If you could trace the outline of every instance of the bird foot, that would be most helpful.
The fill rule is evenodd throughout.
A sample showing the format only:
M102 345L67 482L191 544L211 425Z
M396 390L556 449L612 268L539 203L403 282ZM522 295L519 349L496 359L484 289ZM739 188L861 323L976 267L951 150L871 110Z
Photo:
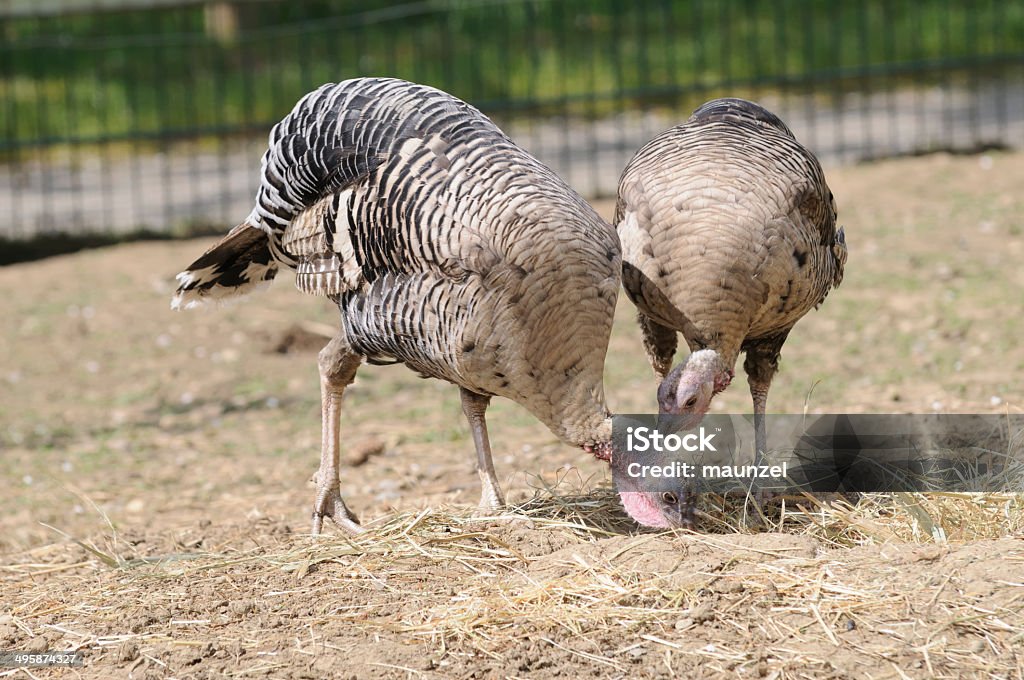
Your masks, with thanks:
M481 482L481 497L477 509L477 515L492 515L504 509L505 505L505 501L499 485L495 479L484 470L480 470L479 475Z
M504 510L505 504L499 493L497 496L485 492L482 496L480 501L474 513L478 517L492 516Z
M758 489L748 496L744 509L742 520L742 526L747 529L764 529L768 527L764 511L765 507L774 499L780 495L774 491L762 489Z
M360 525L358 519L347 506L340 495L340 489L337 482L327 488L319 490L312 514L312 527L311 532L314 536L320 535L324 518L329 517L340 528L349 535L356 535L366 532L365 528Z

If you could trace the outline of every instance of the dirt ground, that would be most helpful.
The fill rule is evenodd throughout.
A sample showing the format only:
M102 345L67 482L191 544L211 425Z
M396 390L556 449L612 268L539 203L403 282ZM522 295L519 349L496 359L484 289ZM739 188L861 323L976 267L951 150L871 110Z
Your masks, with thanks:
M82 649L86 665L75 669L0 670L0 677L550 678L563 677L1024 677L1024 505L1013 495L876 498L855 507L837 502L786 509L765 532L737 531L726 506L696 534L639 532L616 507L604 465L561 443L519 406L497 400L488 414L496 464L514 508L505 517L473 518L478 489L469 434L454 386L418 378L403 367L364 367L346 397L343 495L373 531L353 542L334 531L316 541L307 532L319 443L319 399L315 352L323 342L308 325L334 322L329 303L296 293L287 278L239 305L182 313L169 311L174 274L205 248L207 240L126 245L0 269L0 572L0 649ZM790 335L768 405L773 412L1020 412L1024 406L1024 267L1024 153L964 157L930 156L829 171L851 250L845 282ZM621 413L655 410L655 384L642 353L629 302L621 299L606 374L610 406ZM716 400L718 411L743 412L750 408L744 379Z

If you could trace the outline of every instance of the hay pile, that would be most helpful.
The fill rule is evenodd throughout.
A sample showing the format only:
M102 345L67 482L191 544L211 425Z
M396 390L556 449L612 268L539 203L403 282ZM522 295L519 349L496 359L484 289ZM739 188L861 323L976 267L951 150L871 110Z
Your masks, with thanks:
M196 551L141 555L112 530L103 540L61 543L20 555L0 569L4 600L13 604L0 621L0 635L10 647L81 649L87 653L86 678L117 670L190 678L189 667L206 663L214 675L241 672L295 677L296 659L340 661L381 677L462 677L468 668L484 678L510 665L523 669L506 677L546 677L583 672L601 677L685 675L698 668L705 674L781 677L862 674L866 658L878 664L880 677L1009 677L1020 673L1024 590L1024 498L1009 494L908 494L867 496L852 503L842 499L785 499L770 509L756 532L742 516L742 500L702 496L700 533L633 533L612 492L602 488L590 493L545 491L501 517L477 517L459 508L433 508L391 516L359 537L286 535L244 551ZM260 659L261 649L287 647L289 638L296 650ZM313 651L298 642L304 635L323 643ZM283 598L291 602L270 612L270 602ZM35 677L55 670L17 671Z

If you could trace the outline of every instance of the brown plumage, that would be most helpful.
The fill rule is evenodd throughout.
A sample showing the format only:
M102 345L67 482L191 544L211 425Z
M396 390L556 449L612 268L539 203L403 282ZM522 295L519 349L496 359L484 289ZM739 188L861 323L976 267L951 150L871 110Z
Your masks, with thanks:
M361 363L403 363L423 376L444 379L461 387L463 409L472 430L483 489L481 503L491 509L503 503L492 462L484 415L491 396L507 397L524 406L563 440L612 461L610 417L603 392L603 371L620 279L621 251L615 231L549 169L510 141L490 120L464 102L432 88L392 79L358 79L324 86L303 98L271 132L255 207L245 222L180 275L175 307L249 291L258 282L270 280L281 266L295 269L297 287L305 293L327 296L339 306L341 331L320 354L324 437L312 525L316 534L327 516L349 531L359 531L356 519L341 499L339 482L340 414L343 391L352 382Z
M728 387L739 352L746 352L745 367L753 399L758 453L766 450L764 416L768 391L784 341L798 320L823 302L830 289L840 284L847 255L844 232L836 227L836 207L817 160L776 116L757 104L739 99L717 99L703 105L684 123L659 135L635 154L620 178L615 222L623 247L623 285L636 307L649 359L661 383L658 392L660 412L683 415L685 427L695 426L705 414L714 395ZM679 331L692 352L684 362L670 371Z

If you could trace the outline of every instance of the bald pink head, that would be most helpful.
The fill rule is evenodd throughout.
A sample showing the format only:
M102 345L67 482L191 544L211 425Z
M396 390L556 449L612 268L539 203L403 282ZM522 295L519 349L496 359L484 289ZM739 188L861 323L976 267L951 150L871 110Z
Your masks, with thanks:
M679 480L665 488L654 490L644 479L629 474L630 462L639 462L635 456L623 451L618 451L611 441L582 447L596 457L609 463L613 470L613 480L623 506L629 516L643 526L655 528L694 528L694 498L686 481Z
M679 499L673 494L639 491L620 491L619 496L625 510L635 521L644 526L663 529L674 528L693 528L694 524L692 513L692 509L688 506L686 498Z
M728 387L734 375L730 367L726 366L719 353L711 348L691 353L685 361L674 368L661 383L658 390L659 409L661 413L681 416L680 428L689 429L696 426L707 412L714 395Z

